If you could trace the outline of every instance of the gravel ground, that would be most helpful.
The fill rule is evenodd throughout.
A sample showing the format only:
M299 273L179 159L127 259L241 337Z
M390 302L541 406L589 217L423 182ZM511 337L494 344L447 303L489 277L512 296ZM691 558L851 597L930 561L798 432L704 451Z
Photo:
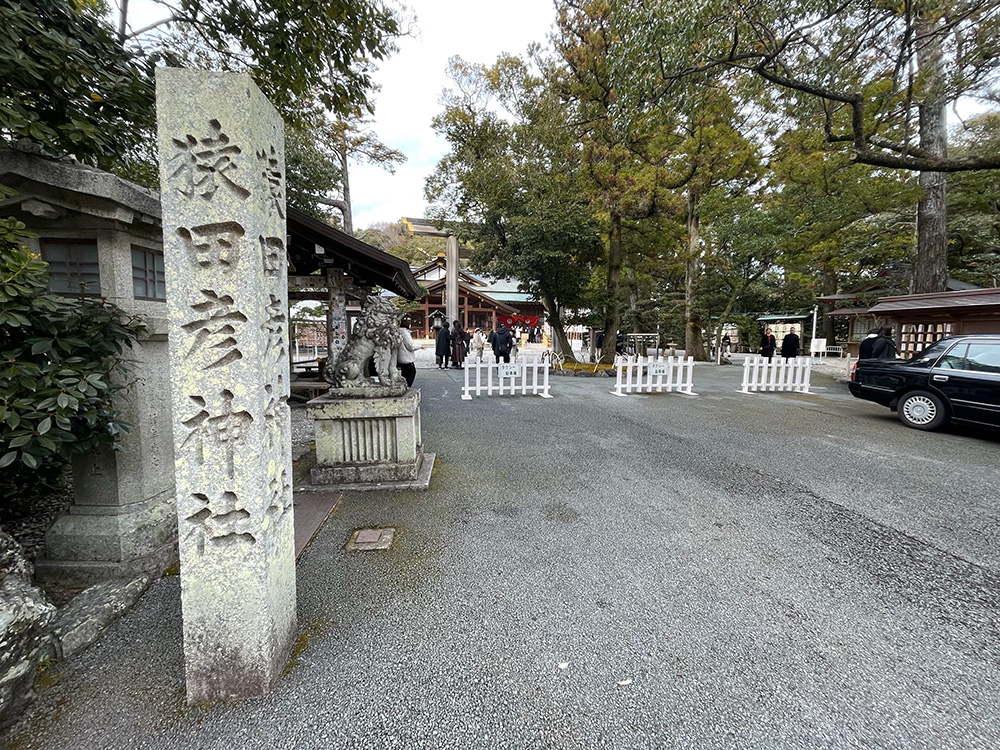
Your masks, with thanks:
M178 578L164 578L90 650L48 672L36 706L6 736L11 749L436 747L921 748L995 748L1000 746L1000 639L997 617L1000 565L999 435L958 429L932 435L905 429L888 410L852 399L839 381L818 373L813 395L738 394L740 368L697 366L694 398L674 394L615 398L606 379L555 379L552 401L522 396L461 401L459 372L419 371L425 447L439 456L427 493L348 493L300 561L297 580L300 636L292 666L271 694L261 700L185 706ZM396 527L394 547L380 552L347 553L343 546L353 528Z
M45 533L59 515L67 511L73 500L72 477L70 472L66 471L63 489L38 502L31 516L11 521L3 528L20 543L27 558L32 561L43 555L45 547ZM298 460L315 448L312 422L307 418L304 404L292 403L291 437L293 460ZM836 358L822 361L818 371L846 381L849 371L849 360ZM417 340L428 348L417 353L417 365L419 369L436 369L431 342L427 340ZM733 358L736 365L742 361L737 356ZM542 349L533 344L531 350Z

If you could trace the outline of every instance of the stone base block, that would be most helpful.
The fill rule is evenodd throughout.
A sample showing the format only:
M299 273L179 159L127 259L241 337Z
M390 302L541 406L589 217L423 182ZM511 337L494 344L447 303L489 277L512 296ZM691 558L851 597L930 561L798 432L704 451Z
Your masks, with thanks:
M416 478L420 465L419 460L408 463L392 463L388 462L374 463L364 463L335 466L316 466L310 472L312 483L317 484L367 483L375 483L412 480Z
M168 491L142 502L125 505L72 505L68 513L59 517L46 534L46 556L36 561L36 580L73 585L88 585L112 578L134 577L143 574L157 575L177 560L176 510L173 491Z
M65 589L81 589L97 584L113 580L133 579L140 576L149 576L157 578L178 561L178 548L175 540L142 556L122 561L91 561L55 560L44 558L35 560L35 580L45 588L54 587L58 590Z
M312 483L318 485L369 485L415 481L424 463L423 457L420 422L420 390L409 389L403 396L389 398L355 399L338 399L325 395L307 403L308 415L315 423L317 464L311 471Z
M332 493L366 491L428 491L435 459L435 453L423 453L421 463L415 478L411 480L406 480L379 482L350 482L301 484L296 485L295 491L297 498L312 494L328 495Z

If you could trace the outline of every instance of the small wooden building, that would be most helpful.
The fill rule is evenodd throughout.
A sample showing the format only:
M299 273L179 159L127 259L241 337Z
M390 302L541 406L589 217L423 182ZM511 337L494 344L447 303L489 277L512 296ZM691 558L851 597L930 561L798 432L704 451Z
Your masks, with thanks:
M881 298L868 310L869 314L892 322L896 331L897 342L901 356L911 356L937 340L950 335L981 333L1000 333L1000 288L942 292Z
M868 336L869 332L886 325L898 326L893 314L896 302L886 308L881 307L882 302L892 300L911 300L922 297L984 291L972 285L949 277L946 291L932 295L898 295L885 278L875 279L852 291L818 297L817 302L824 305L843 305L825 313L828 317L845 319L848 325L847 350L849 355L856 356L861 342ZM932 321L919 321L915 324L926 326L919 333L918 349L926 345L923 341L930 336L932 341L949 334L950 329L943 325L949 321L934 320L935 331L925 329ZM942 326L941 330L937 330L938 325Z

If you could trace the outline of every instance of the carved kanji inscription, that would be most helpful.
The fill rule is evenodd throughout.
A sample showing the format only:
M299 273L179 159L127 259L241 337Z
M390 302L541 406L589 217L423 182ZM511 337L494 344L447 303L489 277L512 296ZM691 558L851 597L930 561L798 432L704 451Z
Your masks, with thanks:
M292 500L291 487L288 481L288 474L286 469L282 468L279 475L272 477L268 484L269 501L266 512L272 520L277 521L292 508Z
M265 308L265 314L267 318L261 325L261 331L267 337L264 352L265 363L275 353L279 358L286 354L285 341L285 327L287 319L284 305L281 299L273 294L269 294L269 302Z
M219 222L190 228L178 227L177 234L185 243L187 255L202 268L214 268L224 271L228 271L235 267L240 255L242 239L245 233L243 227L235 222Z
M210 455L220 456L229 478L233 478L235 469L235 448L244 432L254 421L253 416L245 410L235 410L233 406L234 393L224 389L212 405L202 396L191 396L190 400L198 410L194 415L182 421L182 425L190 431L180 446L183 450L192 444L195 448L197 461L203 466Z
M228 295L221 295L213 290L202 289L200 292L205 301L189 306L199 317L181 326L183 330L194 335L191 345L187 351L186 357L201 351L207 351L212 362L202 369L206 370L226 365L243 358L237 339L238 328L248 321L246 316L236 308L233 298Z
M185 541L195 537L199 554L204 552L206 542L221 546L244 544L254 545L256 538L251 527L252 517L249 511L238 506L238 496L229 490L211 496L204 493L191 493L189 500L189 509L198 509L186 517L185 522L187 529Z
M258 239L261 249L263 270L265 277L276 278L281 272L286 261L286 253L284 243L279 237L267 237L259 236Z
M266 149L261 149L256 152L260 172L267 189L268 205L272 212L278 214L281 219L285 219L285 204L284 183L281 164L277 157L277 151L273 145Z
M200 137L188 133L181 139L171 138L175 153L168 159L168 178L181 193L188 197L199 196L210 201L221 188L243 201L251 195L250 191L237 181L239 169L237 161L243 150L231 142L218 120L213 119L208 122L208 134Z

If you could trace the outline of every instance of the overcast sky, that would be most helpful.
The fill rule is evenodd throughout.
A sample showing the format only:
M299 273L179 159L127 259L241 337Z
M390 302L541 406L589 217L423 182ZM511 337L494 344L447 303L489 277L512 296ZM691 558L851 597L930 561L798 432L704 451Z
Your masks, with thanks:
M444 141L431 130L431 120L441 109L438 102L442 90L448 86L446 68L449 57L457 55L470 62L490 64L502 53L523 54L531 42L545 43L555 14L551 0L506 0L502 2L458 2L454 0L411 0L408 4L417 17L417 28L413 37L399 40L400 51L381 66L376 78L382 89L377 93L374 131L383 143L404 153L408 160L393 175L374 167L351 165L350 172L354 225L356 231L379 221L396 222L403 216L422 216L426 205L423 196L424 181L448 149Z
M378 168L354 164L350 168L354 229L364 229L376 221L396 222L403 216L422 216L426 205L423 196L424 181L447 151L446 144L431 131L431 120L440 110L438 100L447 83L446 68L449 57L457 55L470 62L492 64L500 53L523 54L531 42L546 43L555 14L551 0L510 0L486 2L460 2L456 0L403 0L416 19L413 35L398 40L399 52L383 62L375 78L381 89L375 96L376 110L372 129L383 143L404 153L408 158L392 175ZM165 16L163 9L146 0L130 0L130 26L136 30Z

